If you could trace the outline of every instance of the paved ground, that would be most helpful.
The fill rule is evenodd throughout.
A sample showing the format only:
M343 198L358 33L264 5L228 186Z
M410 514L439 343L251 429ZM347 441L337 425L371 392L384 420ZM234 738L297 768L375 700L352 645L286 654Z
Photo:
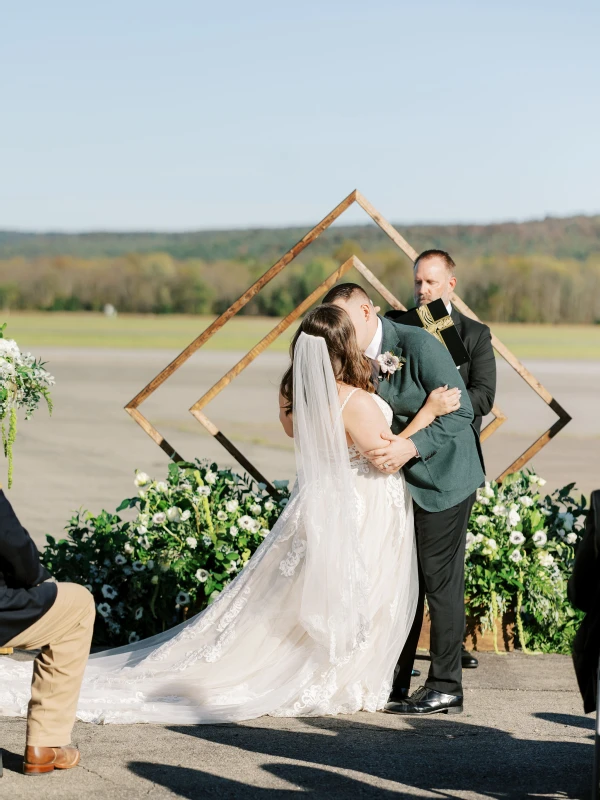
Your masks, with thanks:
M93 511L112 510L133 491L133 477L136 467L161 478L166 473L167 457L125 412L122 407L177 354L170 351L144 351L65 349L41 350L39 354L47 360L58 381L54 391L55 411L51 420L43 409L29 422L20 424L15 457L15 484L9 495L38 542L43 542L45 532L60 533L74 509L82 506ZM600 362L539 361L526 364L573 416L573 421L533 460L536 468L554 488L575 480L583 493L600 486L600 416L597 411L600 388ZM269 479L292 477L294 470L293 444L283 433L278 422L277 386L288 360L284 354L266 352L205 410ZM143 405L141 409L185 458L208 457L228 466L232 460L188 412L189 407L240 357L239 353L209 351L197 354ZM555 420L554 414L503 361L499 362L498 404L509 416L508 422L484 444L489 477L497 475Z
M51 774L33 780L20 774L20 754L23 746L25 725L23 720L0 719L0 741L4 750L5 771L0 783L0 796L17 800L40 797L73 800L85 797L124 800L209 797L254 799L295 797L302 793L316 797L355 798L419 797L424 798L587 798L589 791L592 760L593 718L583 716L569 657L482 654L479 670L465 672L466 711L462 716L402 719L382 713L329 718L289 720L266 718L243 724L215 726L76 726L74 738L83 752L82 767L72 772Z

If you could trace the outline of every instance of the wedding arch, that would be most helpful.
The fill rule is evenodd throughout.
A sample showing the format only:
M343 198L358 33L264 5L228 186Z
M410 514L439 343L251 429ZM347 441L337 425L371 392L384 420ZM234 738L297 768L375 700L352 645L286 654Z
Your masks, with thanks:
M354 190L271 267L237 300L196 338L125 406L125 410L174 462L185 460L140 411L140 406L196 352L203 346L273 279L280 273L354 203L358 204L388 236L395 245L414 263L418 253L358 190ZM393 309L406 310L400 301L388 290L356 255L352 255L336 269L234 366L188 409L196 419L237 461L242 467L258 481L264 483L272 494L278 493L274 487L204 412L205 407L228 385L262 352L300 317L351 269L356 269ZM492 328L492 344L495 350L557 415L557 420L496 478L499 483L507 475L520 469L569 423L571 417L549 392L498 338ZM495 404L492 410L493 418L480 433L482 442L497 431L508 418ZM455 294L450 298L458 310L475 320L479 317Z

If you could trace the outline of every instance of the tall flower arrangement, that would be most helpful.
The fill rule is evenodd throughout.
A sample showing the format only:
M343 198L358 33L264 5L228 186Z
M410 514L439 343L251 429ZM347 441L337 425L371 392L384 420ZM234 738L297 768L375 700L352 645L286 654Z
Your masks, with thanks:
M241 570L273 526L288 500L287 481L275 482L280 494L276 499L267 494L265 486L212 464L197 461L193 464L170 464L166 480L155 480L142 471L135 476L137 495L122 502L114 515L104 511L97 516L82 511L72 518L68 527L68 537L59 541L50 536L43 557L47 566L57 579L83 583L94 595L98 612L94 640L96 644L119 645L152 635L176 624L206 607ZM121 511L133 518L123 519Z
M479 620L484 630L491 628L497 636L496 623L509 609L514 610L519 642L524 651L568 652L582 615L568 603L566 588L573 564L575 549L584 529L586 516L585 499L579 501L572 496L573 483L548 495L543 493L544 480L530 470L509 475L501 485L487 483L479 490L468 529L466 559L466 593L468 613Z
M49 390L55 381L52 375L45 370L43 362L34 358L30 353L23 354L14 340L4 338L6 322L0 328L0 410L1 430L4 453L8 461L8 487L12 487L13 477L13 449L17 432L17 410L21 408L25 409L25 420L30 419L43 397L46 402L50 413L52 413L52 403Z

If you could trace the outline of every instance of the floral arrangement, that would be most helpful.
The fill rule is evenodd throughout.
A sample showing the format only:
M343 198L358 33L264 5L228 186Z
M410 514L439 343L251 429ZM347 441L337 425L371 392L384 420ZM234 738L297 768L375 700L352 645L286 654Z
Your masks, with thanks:
M487 483L478 492L467 535L465 590L468 615L479 620L482 630L493 629L496 644L498 621L509 610L514 612L519 643L523 651L570 653L572 640L583 615L572 607L567 598L567 582L572 570L575 548L584 530L586 516L585 499L578 501L571 496L574 483L545 497L541 491L546 482L530 470L509 475L500 485Z
M44 363L34 358L30 353L22 354L15 340L4 338L6 322L0 328L0 416L3 447L5 456L8 460L8 487L12 487L13 477L13 446L16 439L17 427L17 409L25 408L25 419L28 420L34 413L43 397L46 401L50 413L52 413L52 403L49 392L50 387L55 383L53 376L44 369ZM8 430L5 428L8 420Z
M175 625L205 608L241 570L275 523L288 500L287 481L274 482L279 496L272 498L264 485L213 464L197 461L193 463L169 464L167 480L156 481L139 471L135 476L136 496L123 501L114 514L103 511L97 516L81 511L72 518L67 528L68 538L57 541L49 535L43 557L45 565L58 580L84 584L94 595L97 611L94 641L96 645L116 646L145 638ZM120 513L127 512L132 519L125 520Z

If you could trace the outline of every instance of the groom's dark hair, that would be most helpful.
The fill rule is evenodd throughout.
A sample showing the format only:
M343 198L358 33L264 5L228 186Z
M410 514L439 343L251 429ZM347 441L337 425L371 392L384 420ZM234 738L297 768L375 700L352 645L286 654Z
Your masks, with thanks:
M347 301L358 293L371 303L368 293L359 285L354 283L343 283L335 286L326 294L322 301L323 304L329 304L333 303L337 300Z

